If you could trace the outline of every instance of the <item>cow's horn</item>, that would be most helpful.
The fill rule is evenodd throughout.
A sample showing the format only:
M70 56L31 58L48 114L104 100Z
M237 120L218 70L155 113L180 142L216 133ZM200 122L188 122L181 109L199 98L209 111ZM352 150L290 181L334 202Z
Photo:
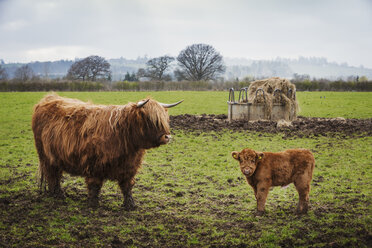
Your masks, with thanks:
M175 106L183 102L185 100L181 100L181 101L174 103L170 104L158 103L160 104L165 108L170 108Z
M144 106L150 99L147 99L143 101L139 101L137 104L138 109L139 108Z

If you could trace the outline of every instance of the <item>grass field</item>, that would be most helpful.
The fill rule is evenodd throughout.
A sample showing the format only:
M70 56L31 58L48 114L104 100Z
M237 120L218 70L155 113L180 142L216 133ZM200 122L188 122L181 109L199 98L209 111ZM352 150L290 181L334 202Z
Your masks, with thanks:
M161 102L175 102L181 99L186 100L176 108L170 109L170 114L175 115L187 113L190 114L227 114L227 108L228 92L219 92L221 91L209 92L204 91L196 92L188 91L184 92L180 91L172 92L61 92L60 95L79 99L85 101L91 101L97 104L125 104L129 102L135 102L149 96ZM372 118L372 93L368 92L296 92L300 107L300 115L308 117L334 117L357 118ZM26 93L0 93L0 103L2 103L1 113L5 114L13 109L4 106L15 104L18 106L13 106L23 110L25 114L30 114L32 110L32 106L38 102L47 93L43 92L28 92ZM236 93L236 100L238 97L238 93Z
M38 195L36 179L38 162L30 124L32 108L45 93L0 93L0 247L149 247L308 247L368 247L372 240L372 140L370 136L355 138L346 138L342 136L283 139L282 134L244 132L234 133L230 131L201 133L173 130L173 143L148 151L141 171L132 194L139 208L134 211L126 213L121 207L122 197L118 186L112 182L105 183L100 196L100 208L90 209L86 202L87 192L82 178L65 175L63 185L67 197L64 201ZM266 151L279 151L284 149L300 147L311 149L315 155L316 163L310 196L310 209L308 215L298 216L294 212L298 199L297 193L293 185L286 189L275 188L269 193L265 215L261 217L254 216L256 204L253 192L243 178L237 164L230 156L230 152L245 147ZM92 101L101 104L123 104L149 96L161 102L172 102L185 98L184 104L170 110L171 115L186 114L227 114L227 92L101 92L87 93L64 92L60 95ZM298 98L302 116L325 117L372 118L372 93L298 92Z

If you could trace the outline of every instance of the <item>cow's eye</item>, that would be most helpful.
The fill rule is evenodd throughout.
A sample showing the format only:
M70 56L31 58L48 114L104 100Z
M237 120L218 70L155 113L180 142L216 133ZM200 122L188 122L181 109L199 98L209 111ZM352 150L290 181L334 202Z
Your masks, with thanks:
M251 160L252 163L256 162L254 161L256 160Z

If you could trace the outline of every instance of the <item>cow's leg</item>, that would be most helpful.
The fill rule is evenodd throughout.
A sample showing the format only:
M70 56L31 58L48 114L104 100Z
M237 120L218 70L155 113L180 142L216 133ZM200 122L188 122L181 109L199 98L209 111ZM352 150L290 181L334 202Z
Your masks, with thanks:
M300 175L302 176L298 176L295 180L294 183L299 195L299 201L297 209L297 213L301 214L303 213L307 213L309 204L310 181L306 175Z
M121 189L124 199L124 201L123 206L125 210L130 211L135 209L136 207L132 195L132 189L134 185L135 179L134 181L134 176L132 177L124 177L126 178L119 181L119 185Z
M98 198L101 188L103 184L103 180L99 178L93 177L86 177L85 180L88 190L88 202L89 206L93 207L97 207L99 204L99 198Z
M51 166L48 164L44 162L45 163L41 165L42 167L43 172L42 172L48 185L48 189L49 195L50 195L57 198L64 198L64 194L61 188L60 183L62 176L62 170L61 170L56 166Z
M269 190L271 184L266 182L261 182L257 184L256 189L257 210L257 214L258 216L262 216L264 213L265 209L265 205Z
M64 198L64 194L62 190L61 189L60 183L62 176L63 171L62 171L58 165L58 163L55 163L51 164L49 159L45 156L42 143L41 140L36 137L35 138L35 143L37 150L39 158L39 163L40 185L40 193L42 193L42 188L44 183L44 189L46 189L46 184L48 187L48 194L51 196L58 198Z

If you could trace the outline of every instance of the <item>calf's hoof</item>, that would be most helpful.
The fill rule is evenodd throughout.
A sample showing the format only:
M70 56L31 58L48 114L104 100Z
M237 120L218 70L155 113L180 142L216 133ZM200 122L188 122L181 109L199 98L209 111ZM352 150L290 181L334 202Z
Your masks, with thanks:
M307 209L301 209L303 210L296 209L296 214L299 215L307 214Z
M308 205L303 205L305 206L298 206L296 210L296 214L300 215L303 214L307 214L308 210Z
M263 216L265 212L266 211L261 211L258 210L255 212L255 216Z

